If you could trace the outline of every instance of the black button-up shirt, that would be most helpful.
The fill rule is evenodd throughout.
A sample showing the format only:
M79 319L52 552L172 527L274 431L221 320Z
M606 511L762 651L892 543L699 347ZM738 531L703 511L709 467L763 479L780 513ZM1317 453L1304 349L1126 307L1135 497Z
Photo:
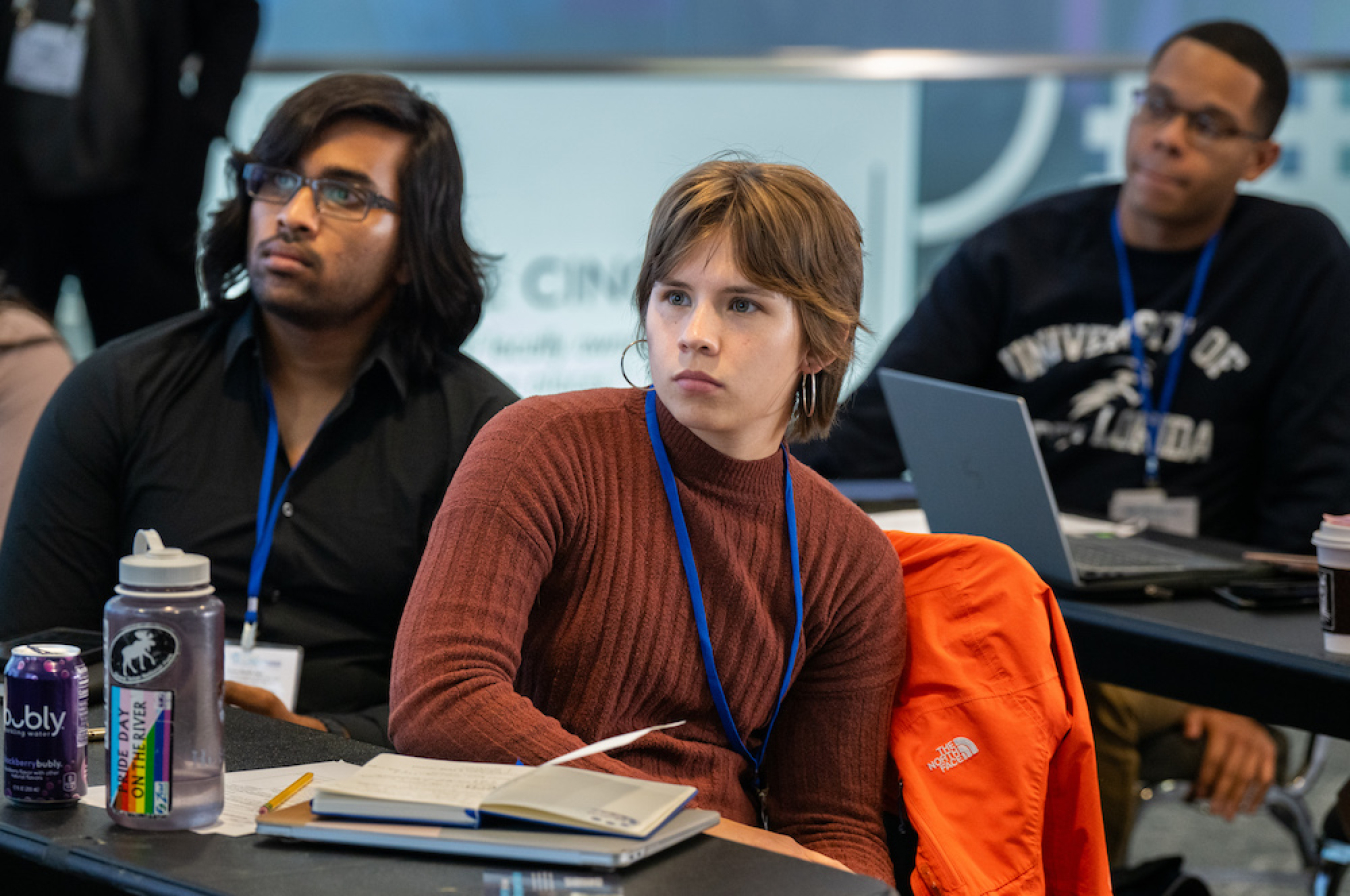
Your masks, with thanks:
M120 557L130 553L136 529L157 528L165 544L210 558L213 583L226 608L227 637L237 637L242 623L268 428L260 349L251 308L233 320L214 310L190 314L111 343L78 366L54 396L30 443L0 551L0 640L58 625L99 629L103 604L112 596ZM448 358L441 375L420 383L408 381L385 341L378 341L348 391L314 438L288 487L261 587L260 640L303 646L305 654L297 711L334 720L358 737L383 743L390 659L399 619L430 528L449 481L478 429L516 396L485 368L461 354ZM284 450L278 452L274 491L290 471Z

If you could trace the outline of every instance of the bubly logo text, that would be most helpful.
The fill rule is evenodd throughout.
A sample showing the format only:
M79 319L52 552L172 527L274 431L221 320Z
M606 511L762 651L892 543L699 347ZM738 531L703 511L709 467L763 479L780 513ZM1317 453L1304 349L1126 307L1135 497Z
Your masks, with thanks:
M6 705L4 709L4 724L6 734L21 736L38 736L53 737L60 734L67 716L67 711L56 712L46 706L35 708L26 704L21 707L12 707Z

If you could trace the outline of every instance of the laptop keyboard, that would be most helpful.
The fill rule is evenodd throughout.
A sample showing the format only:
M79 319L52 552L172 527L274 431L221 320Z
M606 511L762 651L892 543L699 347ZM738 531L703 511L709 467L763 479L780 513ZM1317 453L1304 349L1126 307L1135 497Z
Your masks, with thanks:
M1232 569L1235 562L1139 538L1109 538L1086 536L1067 538L1074 564L1080 575L1099 577L1128 576L1147 574Z

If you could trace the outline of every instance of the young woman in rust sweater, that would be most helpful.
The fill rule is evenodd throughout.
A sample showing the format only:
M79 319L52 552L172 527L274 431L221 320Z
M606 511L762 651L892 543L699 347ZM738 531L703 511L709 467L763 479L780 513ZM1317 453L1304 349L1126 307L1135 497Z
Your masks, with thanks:
M892 880L880 817L888 713L904 657L902 577L894 550L868 517L787 453L783 439L819 436L830 428L857 327L863 273L859 224L844 203L823 181L799 167L716 160L693 169L669 188L653 215L636 297L653 385L645 390L610 389L526 399L502 412L480 432L453 480L432 531L400 628L393 663L390 734L399 751L426 756L535 764L595 740L659 723L686 722L577 764L608 772L694 784L697 805L723 813L719 833Z

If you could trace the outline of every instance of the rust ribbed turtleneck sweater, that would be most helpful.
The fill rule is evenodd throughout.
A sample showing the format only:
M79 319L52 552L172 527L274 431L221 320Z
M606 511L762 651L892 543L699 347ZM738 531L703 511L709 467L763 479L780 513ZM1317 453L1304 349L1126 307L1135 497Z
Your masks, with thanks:
M523 400L500 413L481 431L453 479L429 540L401 625L393 662L390 734L399 751L423 756L535 764L592 741L657 723L685 719L686 724L578 765L621 774L683 782L699 787L696 804L750 825L757 820L747 791L748 763L728 744L709 693L675 533L645 426L643 394L637 390L601 390ZM864 873L892 881L880 816L887 722L903 658L903 597L897 556L879 529L826 482L793 459L805 612L802 644L790 689L773 732L765 765L771 827ZM750 463L723 456L681 425L658 403L660 427L677 480L705 601L716 665L739 731L762 733L781 683L794 614L781 454Z

